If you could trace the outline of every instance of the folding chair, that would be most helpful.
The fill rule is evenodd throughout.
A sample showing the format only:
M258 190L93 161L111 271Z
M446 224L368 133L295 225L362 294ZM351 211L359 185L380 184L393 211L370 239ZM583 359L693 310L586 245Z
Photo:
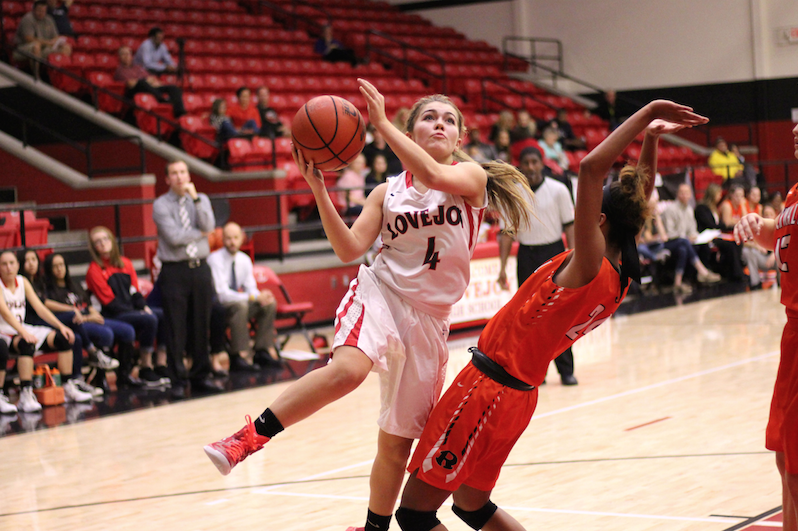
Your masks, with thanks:
M283 363L287 359L292 359L290 355L283 356L284 348L292 335L296 333L301 333L307 342L311 352L316 358L311 360L305 371L307 373L314 369L322 357L317 351L312 338L304 322L305 315L313 310L314 306L312 302L293 302L285 286L273 270L265 266L254 265L254 273L259 289L269 289L274 294L277 301L275 324L278 335L275 341L275 349L279 358ZM292 375L297 376L296 372L289 364L285 363Z

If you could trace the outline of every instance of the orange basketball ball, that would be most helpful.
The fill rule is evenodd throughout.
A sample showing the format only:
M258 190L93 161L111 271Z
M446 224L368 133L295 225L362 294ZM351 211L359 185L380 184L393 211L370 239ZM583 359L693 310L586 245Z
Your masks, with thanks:
M360 113L352 103L337 96L326 95L313 98L300 108L293 119L292 130L293 143L301 150L307 162L312 160L316 168L325 171L334 171L344 168L360 154L365 145L365 123Z

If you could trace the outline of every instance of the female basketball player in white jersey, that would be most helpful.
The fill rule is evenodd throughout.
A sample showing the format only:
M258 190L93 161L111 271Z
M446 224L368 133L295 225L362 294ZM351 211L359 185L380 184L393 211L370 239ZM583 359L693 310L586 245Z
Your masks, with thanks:
M34 412L42 409L32 391L33 356L36 351L58 352L58 368L64 380L63 388L68 401L86 402L92 400L92 395L79 390L72 380L73 356L70 345L74 342L74 334L69 328L63 325L41 301L30 283L26 278L19 274L19 263L15 254L10 251L3 251L0 255L0 311L0 339L8 345L10 352L19 355L17 363L21 386L20 400L17 407L23 412ZM36 313L53 328L24 324L25 316L28 303L32 306Z
M408 170L374 189L355 223L349 228L340 217L325 188L322 174L295 149L294 158L315 195L324 229L337 255L346 263L357 259L367 251L379 235L384 244L372 267L361 266L337 312L333 362L310 373L289 387L257 420L230 437L204 447L208 455L224 475L273 436L355 389L372 370L380 374L382 408L379 419L378 452L371 472L371 492L366 530L387 529L399 491L413 440L419 436L441 392L448 354L446 344L451 306L461 298L469 282L469 264L485 209L489 206L505 213L510 227L527 221L531 208L520 191L528 182L514 167L503 163L476 164L459 150L465 130L461 113L447 97L438 95L421 98L411 110L404 133L386 118L383 96L368 82L360 79L360 89L367 102L370 120Z

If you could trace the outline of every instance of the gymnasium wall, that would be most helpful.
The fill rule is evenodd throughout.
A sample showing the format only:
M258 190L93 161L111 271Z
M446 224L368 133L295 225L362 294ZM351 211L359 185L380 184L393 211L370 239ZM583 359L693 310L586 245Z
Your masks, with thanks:
M414 11L440 25L454 27L471 38L484 40L500 48L504 35L514 35L557 38L563 41L565 72L602 87L624 90L748 81L756 79L798 77L798 44L783 45L778 29L798 25L798 11L793 0L668 0L603 0L599 2L587 2L583 0L520 0L474 3L452 0L421 2L413 0L388 0L395 4L406 4L424 9Z

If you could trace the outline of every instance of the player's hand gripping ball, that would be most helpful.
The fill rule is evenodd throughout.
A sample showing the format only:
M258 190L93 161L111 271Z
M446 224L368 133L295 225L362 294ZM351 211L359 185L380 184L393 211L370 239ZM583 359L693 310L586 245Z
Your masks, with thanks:
M293 119L292 130L293 144L302 151L306 161L313 161L316 169L324 171L334 171L344 168L360 154L365 145L365 123L360 113L352 103L337 96L326 95L313 98L300 108Z

